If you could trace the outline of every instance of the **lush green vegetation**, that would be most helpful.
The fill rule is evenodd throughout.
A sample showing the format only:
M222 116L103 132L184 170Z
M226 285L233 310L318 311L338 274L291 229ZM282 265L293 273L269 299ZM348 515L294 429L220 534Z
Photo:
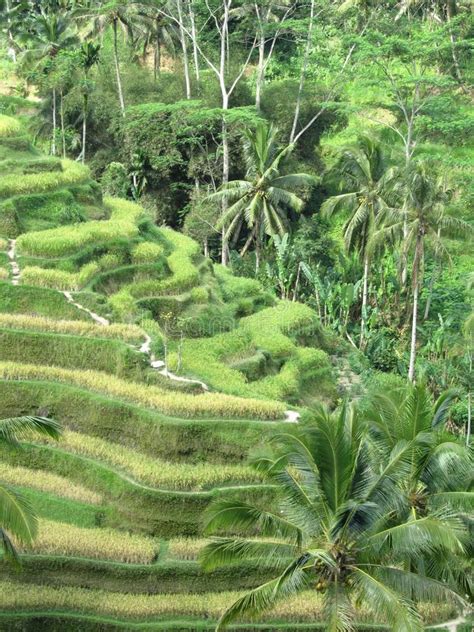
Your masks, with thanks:
M415 632L454 619L469 628L472 599L472 362L473 356L472 7L463 0L260 0L254 3L241 0L7 0L0 7L0 455L0 630L259 630L389 630Z

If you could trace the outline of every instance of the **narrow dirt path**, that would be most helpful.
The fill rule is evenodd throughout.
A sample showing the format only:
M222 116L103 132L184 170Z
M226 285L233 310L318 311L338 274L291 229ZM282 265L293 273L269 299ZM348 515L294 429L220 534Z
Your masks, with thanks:
M85 307L79 303L75 301L69 291L62 291L62 294L65 296L66 300L78 309L86 313L97 323L104 326L108 326L110 323L110 321L100 316L91 310Z
M16 256L16 239L9 239L8 241L9 245L7 253L9 259L10 265L12 272L12 278L11 280L13 285L18 285L19 283L21 273L19 265Z
M446 630L449 632L457 632L459 626L466 623L466 616L459 616L457 619L451 620L447 622L435 625L430 627L429 629L441 629Z

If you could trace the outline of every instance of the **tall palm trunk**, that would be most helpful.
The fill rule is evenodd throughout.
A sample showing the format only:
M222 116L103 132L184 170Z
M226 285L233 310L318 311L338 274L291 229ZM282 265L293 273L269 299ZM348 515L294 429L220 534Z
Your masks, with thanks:
M154 80L156 81L161 71L161 43L158 31L158 24L157 26L157 31L155 40L154 53Z
M120 72L118 52L118 43L117 22L117 18L113 18L113 37L114 59L116 75L117 86L120 106L122 116L125 117L125 106Z
M187 49L186 34L184 28L182 9L182 0L177 0L177 5L179 26L180 38L181 46L183 54L183 62L185 79L186 93L186 98L191 100L191 86L189 68L188 52Z
M82 163L85 164L86 152L86 141L87 125L88 103L88 95L85 93L83 96L83 113L82 136Z
M423 257L423 235L419 231L416 242L413 266L413 295L412 318L411 338L410 355L408 377L409 381L414 382L415 378L416 347L417 341L417 325L418 305L420 282L420 268Z
M56 138L57 116L57 107L56 90L57 89L53 88L52 93L52 137L51 152L54 157L56 154Z
M60 98L60 118L61 130L62 152L62 157L66 159L66 149L65 126L64 116L63 97L63 92L61 89Z
M310 14L310 18L306 43L302 68L301 70L297 97L294 114L292 128L290 135L290 144L294 142L299 121L302 97L306 73L312 46L312 36L314 17L315 0L311 0Z
M200 78L199 55L197 45L197 37L195 19L194 11L192 6L192 2L189 2L188 5L190 25L191 25L192 44L193 48L193 55L194 65L196 80L199 84Z
M258 50L258 65L257 69L256 90L255 104L257 110L260 111L261 107L261 94L263 86L265 71L264 73L265 55L265 38L264 34L263 27L261 27Z
M361 349L364 345L366 330L367 311L368 299L368 288L369 266L369 258L367 254L365 254L364 259L363 284L362 300L361 317L361 326L360 341L359 345Z
M225 186L229 181L230 161L227 123L224 114L222 121L222 135L223 157L223 171L222 182ZM228 245L226 235L227 227L223 225L222 227L221 242L221 261L222 265L227 266L228 264ZM222 203L222 212L224 216L227 209L227 202L224 196Z

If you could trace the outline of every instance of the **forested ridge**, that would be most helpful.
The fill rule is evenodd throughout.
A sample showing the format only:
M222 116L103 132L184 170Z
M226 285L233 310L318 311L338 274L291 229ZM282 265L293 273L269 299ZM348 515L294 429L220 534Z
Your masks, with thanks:
M473 212L472 4L461 0L148 0L140 1L4 0L0 5L0 419L1 630L237 629L246 630L423 630L453 619L458 630L470 629L472 586L472 510Z

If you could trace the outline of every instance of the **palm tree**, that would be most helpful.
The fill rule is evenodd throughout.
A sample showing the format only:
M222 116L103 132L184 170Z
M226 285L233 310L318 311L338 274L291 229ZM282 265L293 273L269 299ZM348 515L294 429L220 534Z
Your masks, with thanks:
M456 391L446 391L434 402L426 385L421 383L385 393L376 392L371 398L371 405L366 414L380 463L387 461L393 453L403 449L409 458L410 466L401 482L402 501L399 508L400 519L407 520L411 517L423 518L443 507L455 513L472 511L474 496L472 489L472 457L468 448L457 441L444 427L452 404L458 395ZM443 581L460 582L463 594L469 590L463 583L465 577L461 557L454 556L442 567L439 579ZM434 555L431 559L422 561L435 573L437 568L437 559Z
M170 54L175 55L175 43L174 41L177 37L176 29L168 17L164 14L161 8L144 6L140 14L144 19L144 26L142 38L143 46L143 56L145 57L150 46L153 48L153 59L154 79L157 80L161 70L161 53L163 46Z
M11 487L0 482L0 546L6 558L13 562L18 564L18 557L10 535L23 544L28 544L32 542L37 532L37 518L29 501ZM26 416L15 418L0 419L0 445L16 445L20 439L29 438L33 435L37 434L57 439L60 433L60 427L58 423L47 418Z
M91 8L77 13L79 22L89 21L91 28L89 34L91 36L99 35L102 37L109 27L112 27L113 35L113 44L114 62L119 102L122 116L125 116L125 106L120 69L118 45L118 33L120 29L133 39L133 26L137 13L137 2L124 2L120 0L109 0L105 2L99 2L93 3Z
M281 175L281 164L293 149L292 144L279 150L276 140L277 129L263 122L258 122L255 131L246 130L245 135L246 141L244 147L247 171L245 180L235 180L221 186L220 191L211 195L211 199L224 200L230 205L221 217L218 227L227 227L224 236L226 241L240 226L244 220L251 231L242 251L244 255L251 243L255 242L256 268L259 269L261 248L265 234L282 236L289 231L288 220L288 212L299 212L303 206L304 201L291 190L303 186L312 186L315 182L315 177L301 173Z
M20 39L24 45L23 61L27 64L33 63L36 67L45 61L50 63L50 68L46 67L46 71L54 69L52 63L60 51L70 48L77 43L77 37L72 24L70 12L65 10L60 12L48 12L42 6L39 14L25 18L32 28L25 28ZM52 155L56 154L57 103L56 87L53 83L52 92L52 125L53 129L51 151Z
M89 81L89 72L93 66L99 62L100 44L95 44L91 42L86 42L81 46L80 54L81 64L84 72L83 93L83 113L82 146L81 159L83 164L85 162L86 152L86 138L87 126L88 106L90 86Z
M386 208L383 217L384 226L375 232L373 242L374 246L388 238L401 240L404 257L411 251L413 252L412 267L412 289L413 295L411 325L411 337L408 379L413 383L415 376L415 370L417 339L417 325L419 293L423 283L423 272L425 256L425 246L428 239L437 256L449 256L444 240L445 237L466 237L473 231L472 227L464 221L446 214L445 209L449 193L442 178L437 177L430 165L424 162L413 163L413 165L404 176L400 171L398 182L394 183L393 192L403 198L403 208Z
M353 631L358 606L363 605L391 626L392 631L417 632L422 629L415 605L419 599L463 603L453 586L413 570L416 562L431 554L450 556L463 553L464 524L442 509L420 518L415 515L404 521L399 520L399 506L404 501L399 489L410 466L410 451L402 444L382 462L376 460L365 422L356 409L346 406L333 415L321 409L305 427L278 436L272 440L272 450L253 461L276 488L277 507L269 508L235 500L220 500L210 508L206 527L209 534L224 530L233 533L249 533L250 537L216 537L204 548L201 559L206 570L248 559L275 571L275 577L239 598L221 617L216 630L244 615L255 615L270 608L280 599L287 598L304 589L322 592L327 631L333 632Z
M344 236L346 247L349 252L357 251L363 263L363 281L361 317L360 348L364 346L367 317L369 275L370 267L370 241L381 213L388 207L385 199L387 187L387 164L380 143L372 137L365 135L358 139L357 143L344 149L338 165L338 170L341 176L341 184L347 192L336 196L331 197L324 202L321 208L322 213L329 216L337 210L345 210L351 214L344 227Z

